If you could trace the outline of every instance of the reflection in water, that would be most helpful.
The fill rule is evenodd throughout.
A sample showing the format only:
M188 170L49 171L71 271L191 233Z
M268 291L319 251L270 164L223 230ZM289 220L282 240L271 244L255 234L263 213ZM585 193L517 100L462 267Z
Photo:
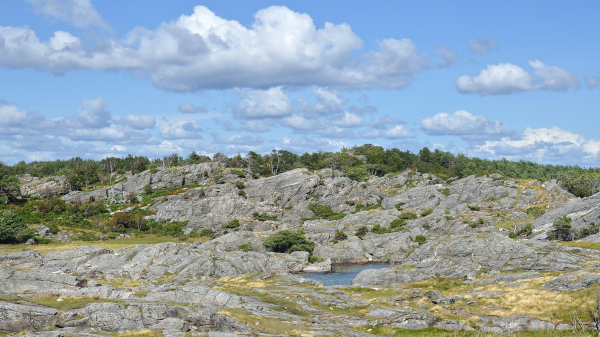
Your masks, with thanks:
M346 264L342 265L333 265L333 272L324 274L302 274L303 277L309 278L317 281L322 283L326 286L337 285L349 285L352 280L359 273L363 270L368 269L376 269L387 268L390 266L386 264Z

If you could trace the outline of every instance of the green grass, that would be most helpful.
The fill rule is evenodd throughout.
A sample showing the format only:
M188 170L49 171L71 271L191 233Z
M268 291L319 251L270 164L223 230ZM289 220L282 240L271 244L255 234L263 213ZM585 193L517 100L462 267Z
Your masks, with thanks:
M104 302L111 302L125 304L125 302L121 301L110 300L87 297L61 297L64 301L57 301L58 296L49 295L49 296L26 298L16 296L0 295L0 300L13 303L20 304L24 301L58 309L62 311L83 308L89 303Z
M552 337L591 336L588 334L575 334L571 331L553 331L549 332L543 331L523 331L516 333L490 334L482 333L476 331L470 332L461 331L456 334L450 331L431 328L419 330L411 330L392 328L388 326L378 325L373 326L369 325L361 327L355 329L359 331L376 335L387 336L418 337L452 337L456 336L465 337L475 336L482 337L492 336L499 337Z

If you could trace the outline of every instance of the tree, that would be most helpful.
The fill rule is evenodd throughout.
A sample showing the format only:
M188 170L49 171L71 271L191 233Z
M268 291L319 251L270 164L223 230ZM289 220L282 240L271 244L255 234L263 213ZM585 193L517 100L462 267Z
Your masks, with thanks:
M563 241L569 241L573 239L573 237L571 225L572 219L567 216L563 216L556 219L553 224L554 229L551 234L552 237Z
M18 235L23 231L27 229L27 227L23 220L16 211L8 210L0 210L0 242L5 241L10 241L15 240Z
M105 172L109 173L109 182L111 186L112 184L112 179L114 171L117 169L120 163L120 159L115 157L109 157L102 160L102 168Z
M19 180L14 175L10 175L9 167L6 166L0 162L0 204L5 204L9 201L15 199L15 195L19 193Z

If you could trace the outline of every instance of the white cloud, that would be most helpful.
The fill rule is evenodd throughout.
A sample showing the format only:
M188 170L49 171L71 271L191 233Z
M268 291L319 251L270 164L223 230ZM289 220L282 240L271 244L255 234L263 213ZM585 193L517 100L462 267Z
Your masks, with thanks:
M453 113L454 114L441 113L421 119L421 123L424 132L430 135L455 135L467 140L488 139L495 137L512 135L514 132L507 126L497 120L489 120L485 117L481 115L476 116L464 110L460 110Z
M532 60L528 63L534 70L537 80L534 77L519 66L507 63L501 63L497 65L488 65L487 68L482 70L478 76L472 77L466 75L462 76L457 80L456 84L458 91L462 93L486 95L494 95L509 94L517 92L540 90L550 90L557 91L566 90L572 88L578 88L580 84L579 80L572 74L565 70L554 66L548 66L538 60Z
M244 100L238 103L232 103L234 116L241 119L264 118L279 118L287 116L292 113L292 105L287 94L283 91L281 87L276 87L265 90L240 90L240 92L245 98Z
M241 130L258 133L259 132L266 132L270 131L270 127L265 121L255 120L248 120L247 122L246 120L241 128Z
M456 63L457 59L457 52L453 49L449 47L441 46L439 46L435 48L434 53L442 59L438 62L437 66L441 68L448 67L453 64Z
M527 128L523 134L515 140L507 137L497 141L486 141L484 145L478 146L479 150L498 156L502 156L511 159L528 159L551 163L562 163L566 162L573 163L597 163L597 159L600 152L600 141L596 140L587 140L581 136L554 126L553 128L539 128L537 129Z
M384 135L385 138L389 139L393 139L410 138L414 137L414 133L412 131L408 130L403 126L405 125L397 125L391 129L387 130Z
M223 129L228 131L232 131L237 129L230 120L221 120L217 118L214 118L215 123L219 124Z
M322 150L325 151L337 151L343 147L348 147L348 143L344 142L335 141L330 139L324 138L307 137L303 137L299 139L291 139L284 136L281 146L284 149L295 152L314 152Z
M130 126L135 129L152 129L156 126L156 121L154 117L150 115L142 114L129 114L121 116L120 121L122 123Z
M142 145L138 151L137 150L138 154L153 157L159 157L171 155L175 153L182 153L183 149L182 147L175 144L169 141L164 141L160 144L156 145Z
M392 117L388 114L386 114L381 117L372 119L369 125L375 128L382 129L386 129L388 125L392 124L396 125L397 124L404 124L404 121Z
M204 106L200 106L196 107L191 103L183 103L178 106L178 111L185 114L190 114L203 113L207 112L207 108Z
M76 28L85 28L98 27L105 30L110 30L109 26L101 17L92 4L90 0L25 0L32 5L35 13L63 21L72 23Z
M340 118L331 120L330 124L341 127L351 128L363 126L364 125L364 121L362 117L351 114L352 113L345 112L343 116Z
M294 12L286 7L274 6L257 11L252 24L248 28L235 21L221 18L204 6L196 6L192 15L182 15L176 20L160 24L155 31L137 27L122 40L108 40L99 42L97 47L89 47L67 32L57 32L48 42L40 41L33 30L25 27L0 26L0 65L11 68L27 68L50 71L57 74L77 69L128 71L137 78L146 78L156 86L165 90L185 92L238 87L253 88L266 88L280 86L317 86L350 89L372 88L401 89L410 84L414 75L430 67L428 56L420 52L410 39L388 39L377 41L380 50L361 54L363 43L347 24L335 24L326 22L322 28L316 28L310 15ZM30 0L52 15L59 16L50 4L61 3L56 0ZM90 5L89 1L79 0L64 1L62 3ZM84 21L72 20L102 26L101 21L88 18Z
M600 73L599 73L595 76L585 76L584 81L585 79L586 86L590 89L594 89L600 82Z
M78 112L74 117L75 120L85 127L95 128L99 128L108 126L109 122L112 118L111 114L107 108L107 103L103 97L99 97L98 99L92 99L84 98L79 107Z
M382 130L376 129L369 129L365 131L364 131L358 134L363 138L371 139L374 138L381 138L384 136L384 132Z
M498 41L492 38L481 38L483 39L473 40L469 41L469 47L472 53L481 54L489 54L490 52L499 48L499 44Z
M219 138L218 143L226 144L245 145L257 145L262 144L264 140L263 138L259 136L243 135L233 135L229 137L221 140Z
M200 134L203 130L197 126L194 122L189 121L181 122L169 125L166 125L161 128L160 136L165 139L169 140L180 139L200 139L202 138Z

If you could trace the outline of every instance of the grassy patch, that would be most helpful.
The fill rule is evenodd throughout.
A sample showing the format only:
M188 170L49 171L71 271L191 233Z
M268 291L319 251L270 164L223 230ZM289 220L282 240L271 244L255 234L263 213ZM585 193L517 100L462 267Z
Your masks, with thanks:
M306 322L306 328L302 328L297 325L289 323L282 319L262 317L253 315L244 309L232 308L223 311L218 312L226 316L233 317L246 324L261 330L264 330L273 335L298 336L305 334L315 335L310 328L310 324Z
M595 242L597 243L592 242L582 241L571 241L567 242L556 242L560 245L571 247L578 247L582 248L600 250L600 242Z
M102 302L113 302L123 304L125 302L91 297L60 297L64 301L57 301L60 296L50 295L38 297L26 298L16 296L0 295L0 300L13 303L20 304L19 301L24 301L58 309L62 311L83 308L89 303Z
M515 226L530 222L536 218L532 215L522 219L511 220L500 222L494 225L495 228L503 228L512 231Z

